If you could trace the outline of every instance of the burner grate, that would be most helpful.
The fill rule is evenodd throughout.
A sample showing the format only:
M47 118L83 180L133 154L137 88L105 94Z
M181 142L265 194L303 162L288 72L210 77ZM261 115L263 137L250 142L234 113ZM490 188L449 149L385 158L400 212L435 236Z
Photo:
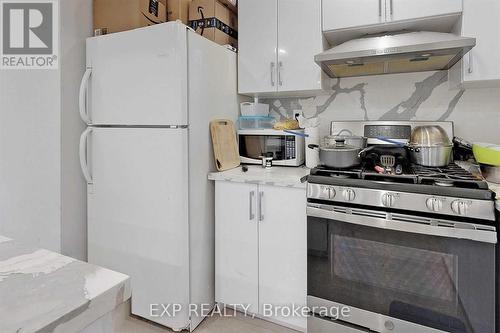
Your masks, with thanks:
M412 172L418 176L419 182L421 184L440 186L465 188L488 189L487 183L482 179L478 178L466 170L453 163L443 168L424 167L417 165L412 165Z
M361 168L345 169L337 169L331 168L324 166L319 166L311 171L311 175L312 174L320 176L325 176L334 178L338 178L347 179L347 178L354 179L361 179L363 171Z
M405 173L399 175L379 173L367 167L348 169L334 169L323 166L319 166L311 171L312 175L331 177L331 178L352 179L393 183L419 184L432 186L477 189L488 189L487 183L482 179L478 178L466 170L453 163L448 166L440 168L430 167L426 167L412 164Z

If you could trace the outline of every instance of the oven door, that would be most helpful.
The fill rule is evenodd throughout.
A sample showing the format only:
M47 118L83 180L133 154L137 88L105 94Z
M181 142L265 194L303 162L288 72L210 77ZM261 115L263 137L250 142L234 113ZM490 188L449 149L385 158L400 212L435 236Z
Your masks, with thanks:
M292 135L253 135L239 134L239 145L240 157L260 162L262 156L266 156L273 157L273 162L293 160L296 159L296 137Z
M459 223L460 227L449 221L440 221L419 217L362 209L313 204L308 204L308 306L350 306L350 314L339 320L378 332L457 332L464 333L495 332L495 253L496 233L493 227L481 227Z

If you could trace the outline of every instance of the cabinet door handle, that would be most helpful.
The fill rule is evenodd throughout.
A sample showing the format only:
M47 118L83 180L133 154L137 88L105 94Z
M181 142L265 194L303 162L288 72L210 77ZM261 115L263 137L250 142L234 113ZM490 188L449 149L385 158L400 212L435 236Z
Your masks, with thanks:
M279 62L278 73L278 81L280 86L284 85L283 84L281 70L282 72L283 65L282 61Z
M379 0L378 6L379 4L378 10L379 8L379 17L382 17L382 0Z
M254 203L255 191L251 191L249 194L249 219L250 221L254 220L255 216L254 211Z
M471 74L473 73L473 61L472 50L470 50L468 56L468 73Z
M394 12L393 7L393 0L390 0L390 13L392 19L392 17Z
M271 74L271 85L274 86L275 86L275 80L274 76L275 68L275 62L271 62L270 66Z
M264 208L263 201L264 193L265 192L261 191L259 193L259 221L264 221L264 212L263 214Z

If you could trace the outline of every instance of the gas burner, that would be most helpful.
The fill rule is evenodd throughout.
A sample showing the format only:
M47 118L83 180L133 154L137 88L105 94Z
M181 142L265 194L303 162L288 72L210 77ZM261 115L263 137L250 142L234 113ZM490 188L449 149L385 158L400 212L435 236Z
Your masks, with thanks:
M373 170L373 166L366 164L361 168L346 169L342 170L319 166L311 171L311 175L328 177L330 179L335 179L339 181L348 179L362 182L367 181L373 181L387 183L414 184L429 186L433 186L436 191L438 186L444 190L446 188L488 190L488 184L483 180L476 177L466 170L453 163L446 167L440 168L426 167L413 164L408 166L408 168L403 169L403 174L380 174Z
M452 187L454 186L454 182L453 180L443 179L437 179L439 180L435 180L434 183L436 186L447 187Z
M347 174L333 173L329 175L331 176L329 177L343 179L350 178L350 175Z

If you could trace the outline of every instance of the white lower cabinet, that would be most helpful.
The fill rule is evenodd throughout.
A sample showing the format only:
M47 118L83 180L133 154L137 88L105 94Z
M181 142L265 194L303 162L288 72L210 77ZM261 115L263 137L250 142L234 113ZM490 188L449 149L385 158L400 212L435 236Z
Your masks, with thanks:
M306 305L307 282L306 205L306 189L223 181L216 181L215 201L216 211L215 243L216 261L216 301L229 305L250 306L249 311L265 319L280 323L305 332L308 318L293 315L294 309L300 309Z
M216 181L215 216L216 221L215 232L215 264L216 284L215 289L216 301L230 305L239 305L250 306L247 310L253 313L258 313L258 221L256 215L256 204L257 186L241 183Z

